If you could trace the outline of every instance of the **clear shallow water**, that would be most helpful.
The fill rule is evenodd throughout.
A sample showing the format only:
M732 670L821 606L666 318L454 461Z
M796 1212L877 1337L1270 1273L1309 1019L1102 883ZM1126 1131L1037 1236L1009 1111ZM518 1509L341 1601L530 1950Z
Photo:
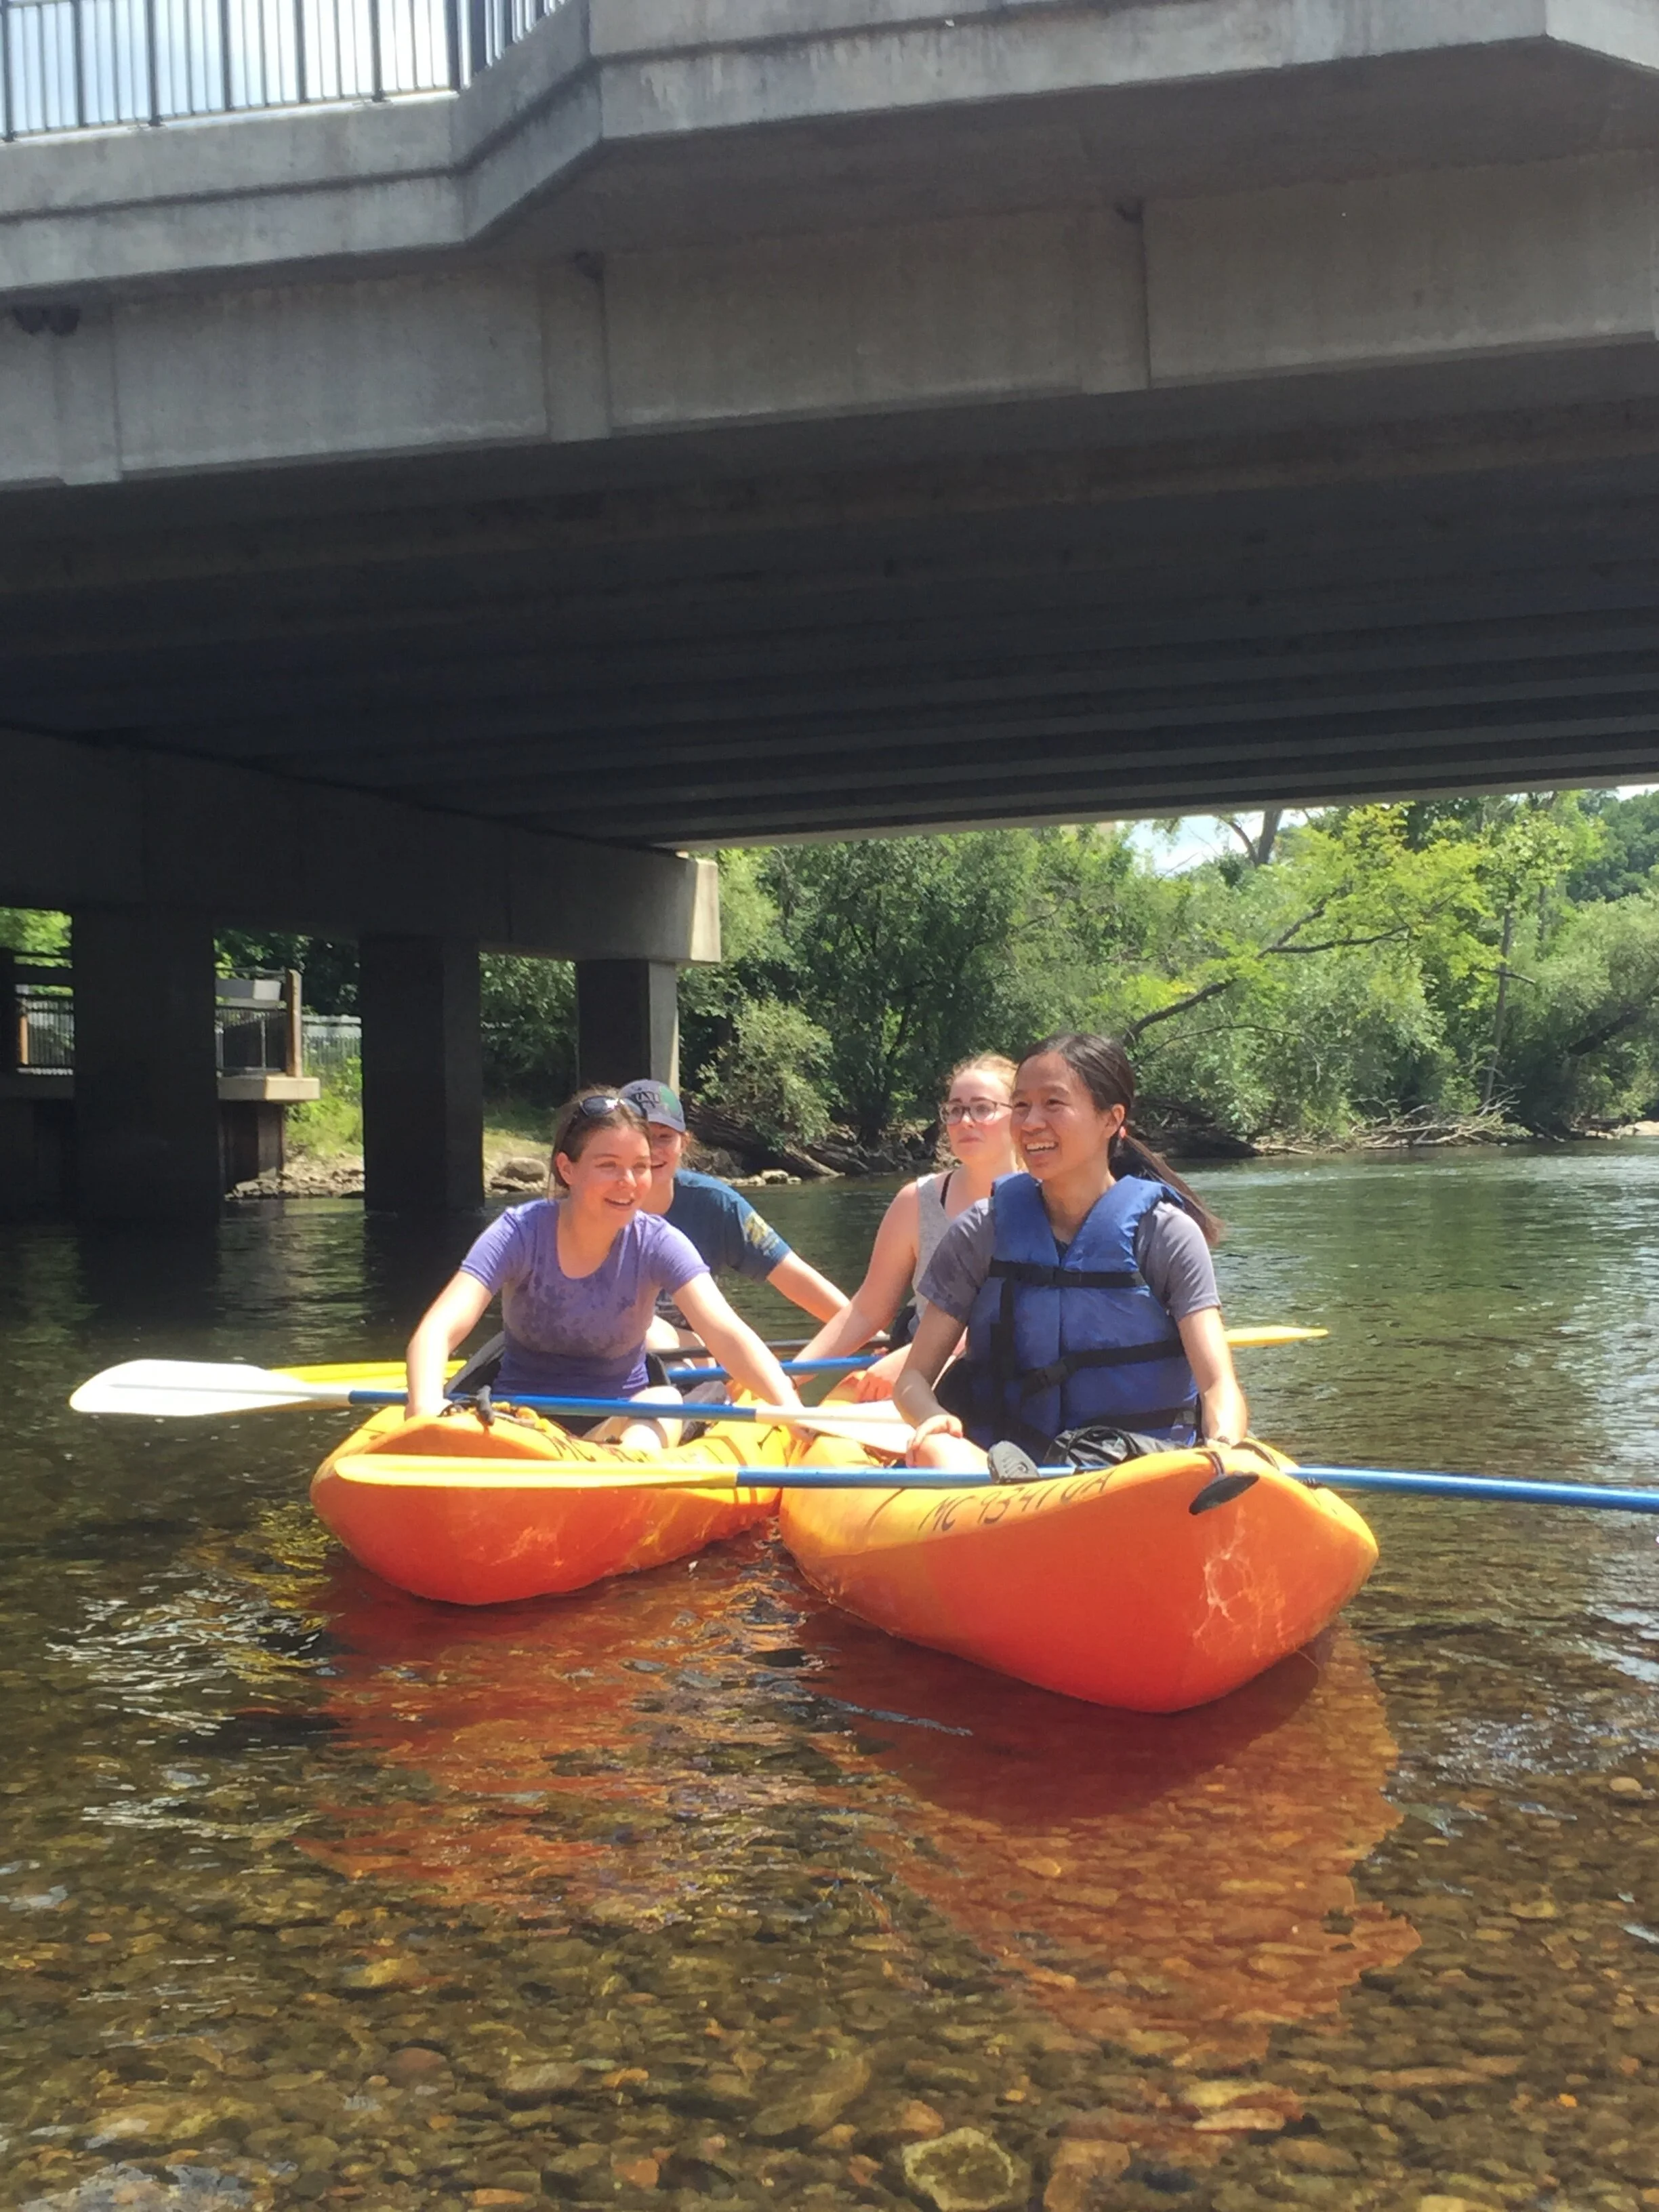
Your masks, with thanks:
M75 1378L134 1353L292 1360L392 1352L466 1240L466 1224L395 1228L322 1204L246 1211L204 1244L98 1243L49 1227L0 1231L0 1368L9 1385L0 1560L0 2202L73 2206L602 2204L874 2206L950 2202L942 2137L962 2203L1251 2212L1257 2204L1659 2205L1659 1563L1651 1524L1619 1517L1374 1499L1382 1566L1328 1644L1216 1708L1161 1722L1091 1711L885 1640L826 1610L763 1540L562 1601L465 1615L408 1601L362 1577L310 1523L303 1484L341 1418L283 1414L155 1428L73 1419L62 1401ZM1233 1224L1222 1268L1230 1319L1326 1322L1329 1344L1241 1358L1260 1431L1308 1458L1651 1482L1659 1312L1659 1146L1619 1147L1224 1168L1200 1178ZM767 1209L810 1257L850 1281L887 1196L879 1185L778 1192Z

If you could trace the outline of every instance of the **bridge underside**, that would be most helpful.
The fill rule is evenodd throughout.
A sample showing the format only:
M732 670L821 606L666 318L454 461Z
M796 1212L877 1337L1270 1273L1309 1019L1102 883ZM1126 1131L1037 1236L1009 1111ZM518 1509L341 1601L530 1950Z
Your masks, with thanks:
M1659 775L1659 422L1652 347L1576 359L1571 402L1534 364L1533 404L1491 413L1444 378L1346 389L1348 419L1315 420L1307 386L1261 386L1249 430L1206 427L1201 395L1163 395L1139 405L1132 437L1082 403L862 423L633 443L602 456L472 457L463 495L441 464L290 472L258 485L125 486L12 502L0 569L0 690L12 727L219 761L442 811L611 842L682 846L1023 820L1092 818L1469 789L1638 781Z

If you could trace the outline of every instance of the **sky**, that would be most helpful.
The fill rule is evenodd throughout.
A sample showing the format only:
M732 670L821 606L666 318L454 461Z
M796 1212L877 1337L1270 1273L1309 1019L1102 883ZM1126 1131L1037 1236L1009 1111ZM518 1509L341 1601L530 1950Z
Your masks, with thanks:
M1212 816L1182 817L1170 828L1148 821L1131 825L1131 842L1158 874L1175 875L1218 857L1223 852L1241 850L1238 840L1221 818ZM1658 789L1659 786L1619 787L1616 796L1627 799ZM1261 817L1259 812L1241 812L1238 818L1246 830L1259 830ZM1285 818L1289 824L1306 819L1306 810L1289 810Z

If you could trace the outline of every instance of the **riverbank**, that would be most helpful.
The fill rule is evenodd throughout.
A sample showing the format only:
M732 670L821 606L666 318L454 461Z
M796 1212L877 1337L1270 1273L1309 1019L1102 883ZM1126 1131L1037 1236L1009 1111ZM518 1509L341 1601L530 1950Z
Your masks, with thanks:
M355 1197L363 1194L363 1170L360 1118L350 1132L350 1141L342 1142L331 1132L321 1139L293 1144L287 1166L236 1185L229 1195L240 1200ZM544 1194L549 1177L548 1137L550 1113L510 1102L494 1106L483 1133L484 1182L488 1194L521 1200ZM793 1185L810 1179L831 1179L844 1170L815 1165L810 1176L778 1164L755 1165L724 1150L701 1146L697 1164L746 1190ZM891 1172L879 1163L853 1172Z
M1162 1148L1182 1164L1279 1158L1317 1158L1372 1153L1659 1138L1659 1120L1579 1128L1553 1138L1497 1116L1424 1115L1365 1127L1346 1137L1292 1138L1266 1133L1252 1139L1183 1130L1156 1133ZM779 1146L758 1146L775 1164L759 1165L724 1147L700 1146L696 1164L746 1190L789 1187L809 1182L921 1172L929 1158L919 1139L872 1152L855 1147L816 1147L793 1167L775 1164ZM534 1146L545 1143L546 1113L536 1109L516 1109L485 1127L483 1149L485 1188L489 1195L522 1200L544 1194L548 1179L547 1155ZM286 1169L236 1185L230 1195L240 1200L362 1196L363 1175L361 1146L296 1148ZM845 1164L831 1166L824 1154L833 1148Z

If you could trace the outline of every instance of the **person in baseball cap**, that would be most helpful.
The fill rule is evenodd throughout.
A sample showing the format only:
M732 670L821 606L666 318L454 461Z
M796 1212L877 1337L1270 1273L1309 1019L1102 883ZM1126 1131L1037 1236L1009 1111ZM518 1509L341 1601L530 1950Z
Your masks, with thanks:
M642 1211L663 1217L690 1241L715 1275L726 1271L765 1282L821 1323L834 1320L848 1304L844 1293L802 1260L741 1193L719 1178L686 1168L682 1164L687 1140L687 1121L682 1100L673 1086L653 1079L639 1079L623 1085L619 1095L639 1111L647 1121L653 1176L650 1192L642 1201ZM692 1335L681 1316L660 1303L659 1311L687 1335Z

